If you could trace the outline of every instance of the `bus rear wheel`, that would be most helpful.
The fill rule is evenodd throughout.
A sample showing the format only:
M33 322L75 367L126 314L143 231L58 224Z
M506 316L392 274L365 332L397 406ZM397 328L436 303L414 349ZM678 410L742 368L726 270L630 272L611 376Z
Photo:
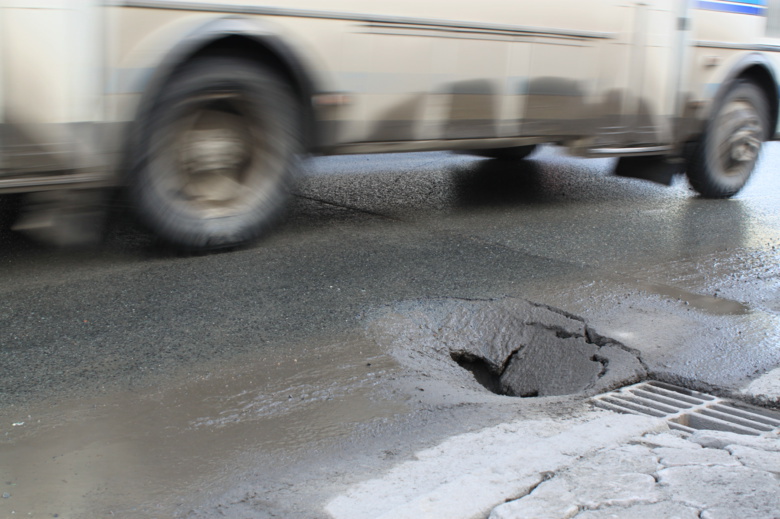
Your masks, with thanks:
M208 56L195 59L181 68L162 90L147 118L141 125L137 163L129 180L131 199L141 221L164 240L179 248L198 250L232 247L254 239L269 227L285 206L299 142L296 104L285 84L273 70L248 60L219 56Z
M738 193L748 180L757 162L763 142L767 139L769 132L768 103L762 90L752 82L740 81L729 90L717 105L703 135L696 144L688 161L687 174L691 186L705 198L729 198Z

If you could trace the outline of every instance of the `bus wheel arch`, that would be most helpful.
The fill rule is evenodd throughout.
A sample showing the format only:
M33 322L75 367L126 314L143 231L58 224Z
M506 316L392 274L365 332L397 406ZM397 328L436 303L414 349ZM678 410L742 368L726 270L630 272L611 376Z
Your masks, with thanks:
M754 84L761 89L768 104L769 122L770 133L767 138L771 139L777 126L780 107L780 98L778 95L778 86L776 78L770 70L762 64L753 64L740 72L735 81L746 81Z
M316 133L316 119L311 100L315 91L314 80L310 72L285 44L275 36L260 36L252 34L228 34L211 40L200 46L179 63L177 69L192 60L208 56L236 57L256 64L260 67L271 70L290 87L297 103L300 113L301 133L302 143L306 149L314 149L319 145Z

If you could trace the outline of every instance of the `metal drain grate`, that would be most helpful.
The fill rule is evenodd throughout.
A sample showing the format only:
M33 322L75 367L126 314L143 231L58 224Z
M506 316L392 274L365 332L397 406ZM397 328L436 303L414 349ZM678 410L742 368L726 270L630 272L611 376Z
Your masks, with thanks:
M696 430L710 430L725 431L749 435L761 435L767 433L780 432L780 413L732 401L665 383L654 381L648 381L623 388L617 391L593 397L593 402L597 407L618 412L652 416L667 419L671 428L691 433Z

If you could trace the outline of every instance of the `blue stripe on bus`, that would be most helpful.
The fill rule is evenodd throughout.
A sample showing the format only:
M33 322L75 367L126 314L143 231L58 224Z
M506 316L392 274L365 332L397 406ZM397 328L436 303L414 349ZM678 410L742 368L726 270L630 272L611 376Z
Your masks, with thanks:
M710 1L705 0L697 3L704 3L721 4L719 5L727 4L725 5L734 4L744 4L748 5L761 6L765 7L767 4L767 0L708 0Z
M765 12L765 7L755 5L748 5L744 2L739 4L735 3L728 3L704 0L699 0L695 6L700 9L717 11L733 13L755 15L763 15Z
M761 6L766 6L767 4L767 0L734 0L734 1L730 3L743 4L747 4Z

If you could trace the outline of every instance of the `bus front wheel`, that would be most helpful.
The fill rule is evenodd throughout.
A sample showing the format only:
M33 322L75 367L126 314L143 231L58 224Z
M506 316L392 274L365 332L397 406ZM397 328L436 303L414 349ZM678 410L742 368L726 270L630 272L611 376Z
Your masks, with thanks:
M249 60L222 56L204 56L184 65L164 86L146 120L142 121L136 160L129 183L130 195L139 217L156 235L179 248L203 250L235 246L253 239L269 227L285 205L299 141L297 105L284 81L271 69Z
M763 142L769 135L768 103L762 90L752 82L740 81L729 90L715 107L703 135L695 145L688 161L687 174L691 186L704 198L729 198L738 193L748 180L757 162Z

